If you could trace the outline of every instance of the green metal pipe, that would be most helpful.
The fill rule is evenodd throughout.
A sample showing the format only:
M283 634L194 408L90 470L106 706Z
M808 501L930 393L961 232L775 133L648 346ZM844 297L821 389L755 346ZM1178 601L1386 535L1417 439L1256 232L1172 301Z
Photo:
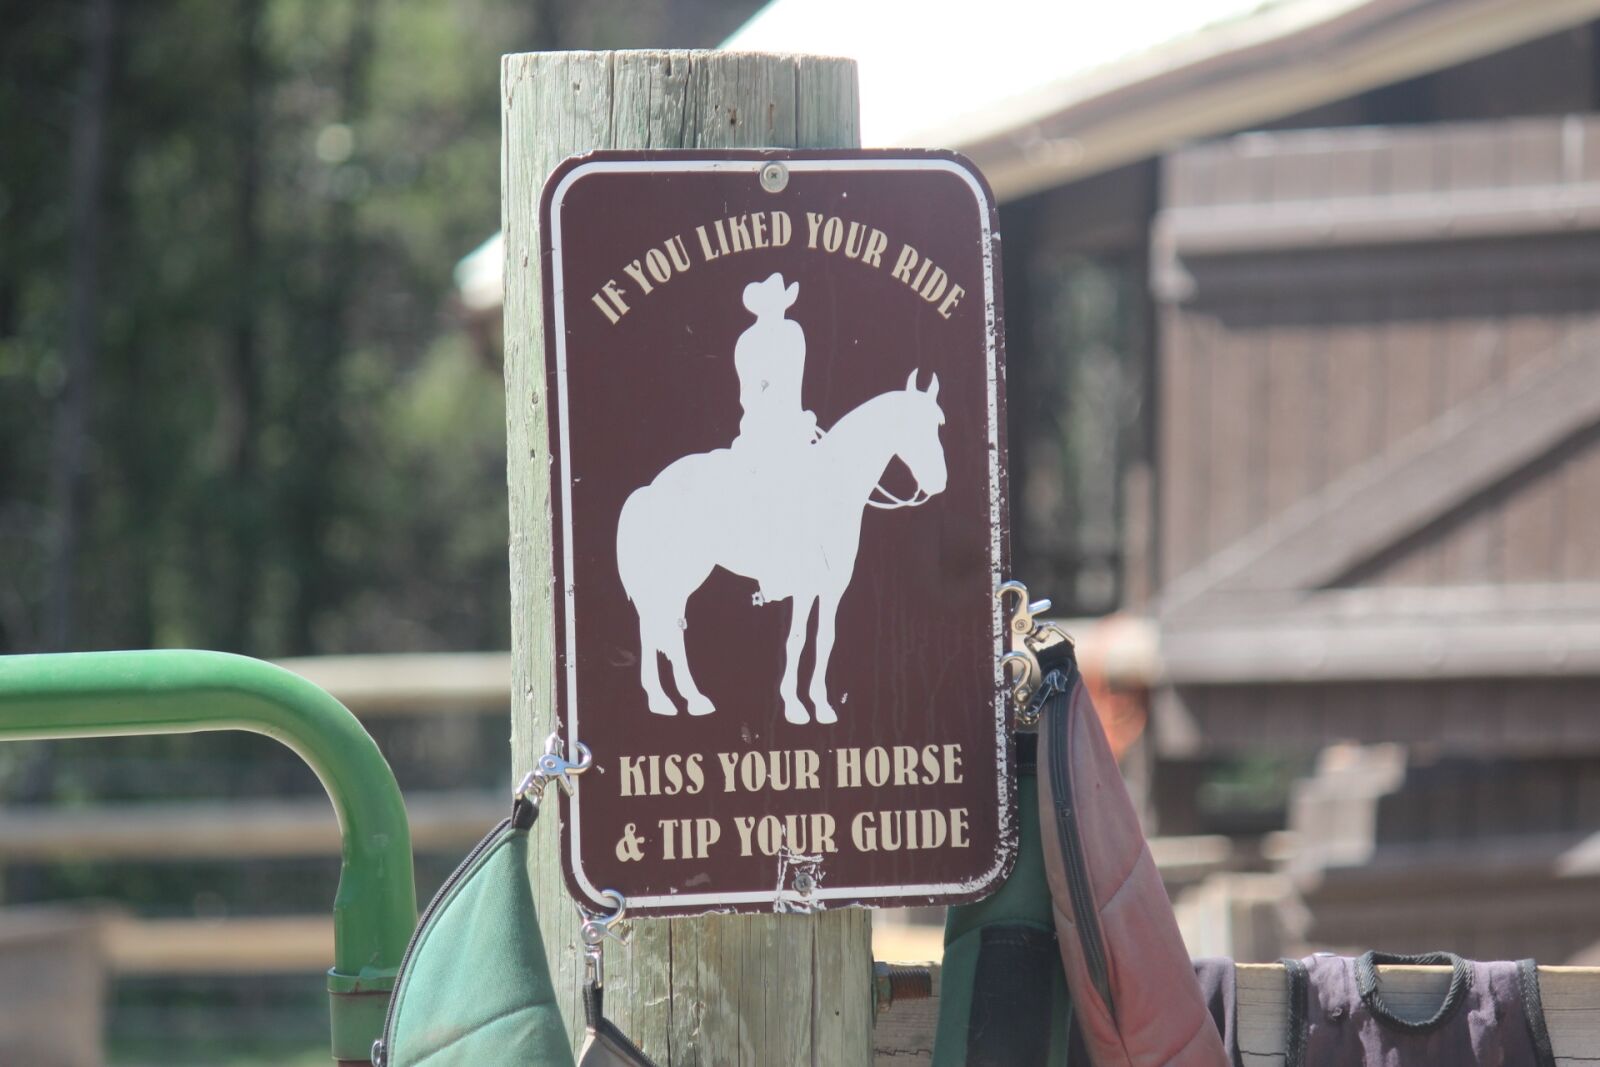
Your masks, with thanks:
M341 874L334 904L334 964L328 975L335 1060L364 1062L382 1021L384 1007L417 916L409 825L398 785L379 749L353 715L332 696L294 673L256 659L208 651L164 650L57 654L0 657L0 740L42 739L238 730L271 736L293 750L316 772L333 804L343 838Z

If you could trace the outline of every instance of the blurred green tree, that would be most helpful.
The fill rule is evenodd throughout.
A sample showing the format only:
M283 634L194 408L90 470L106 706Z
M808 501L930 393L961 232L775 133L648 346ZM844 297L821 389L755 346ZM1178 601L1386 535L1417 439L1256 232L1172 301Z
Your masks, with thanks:
M194 645L270 657L296 654L506 648L509 644L503 397L499 367L474 345L454 305L453 266L499 226L499 54L530 49L711 46L738 26L758 0L72 0L0 0L0 653ZM0 797L9 806L314 791L317 782L286 751L255 737L221 734L0 747ZM163 1063L218 1062L221 1054L273 1062L325 1040L326 1016L317 975L281 989L257 981L197 994L160 977L120 984L113 1005L113 1044L145 1043ZM323 862L14 866L0 872L4 903L110 897L147 914L317 912L327 908L337 865ZM401 780L428 788L480 786L478 779L441 782L424 730L381 738ZM472 729L481 756L455 760L497 783L506 759L503 722ZM455 857L419 856L419 889L425 898Z
M501 382L474 351L452 308L451 268L499 222L497 54L533 48L709 45L758 6L751 0L661 2L432 0L91 0L66 4L9 0L0 9L0 447L0 651L194 645L270 656L324 652L506 647L508 640Z

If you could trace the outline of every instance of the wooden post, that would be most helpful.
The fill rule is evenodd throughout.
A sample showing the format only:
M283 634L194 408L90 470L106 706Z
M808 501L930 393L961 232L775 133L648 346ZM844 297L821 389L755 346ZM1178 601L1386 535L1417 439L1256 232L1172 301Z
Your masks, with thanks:
M512 713L513 772L527 770L554 726L550 485L537 202L547 175L567 156L598 148L855 147L859 143L856 71L854 61L806 56L736 53L639 51L516 54L504 57L502 66L505 367L507 402L513 674ZM872 1054L870 920L860 908L809 916L775 915L637 921L628 949L608 946L605 968L607 1014L664 1067L868 1064ZM544 818L537 828L531 871L548 954L568 1026L581 1035L583 970L576 915L560 874L555 818ZM598 750L606 739L588 738Z

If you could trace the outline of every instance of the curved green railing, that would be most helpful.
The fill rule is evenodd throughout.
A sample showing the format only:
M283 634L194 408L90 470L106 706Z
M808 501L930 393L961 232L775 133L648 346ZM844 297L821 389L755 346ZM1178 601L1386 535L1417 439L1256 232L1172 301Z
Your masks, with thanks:
M333 1053L335 1060L365 1062L378 1035L400 961L417 918L409 824L396 780L377 746L348 709L319 687L283 668L246 657L206 651L168 650L0 656L0 740L43 739L239 730L271 736L293 750L316 772L335 808L343 840L341 873L333 908L335 944L333 966L328 975Z

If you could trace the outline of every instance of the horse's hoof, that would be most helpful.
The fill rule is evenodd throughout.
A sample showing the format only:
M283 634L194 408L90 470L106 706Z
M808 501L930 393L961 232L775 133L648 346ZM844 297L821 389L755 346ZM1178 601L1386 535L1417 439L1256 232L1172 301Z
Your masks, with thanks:
M665 716L675 716L679 713L676 705L669 700L659 701L652 699L649 703L649 709L653 714Z
M819 701L816 706L817 708L815 718L817 723L826 725L836 723L838 718L836 712L824 701Z
M687 702L688 715L695 716L709 715L716 710L714 705L710 699L701 695L689 698Z
M786 705L784 714L787 722L797 725L804 725L810 722L810 716L803 706L797 703L793 705Z

